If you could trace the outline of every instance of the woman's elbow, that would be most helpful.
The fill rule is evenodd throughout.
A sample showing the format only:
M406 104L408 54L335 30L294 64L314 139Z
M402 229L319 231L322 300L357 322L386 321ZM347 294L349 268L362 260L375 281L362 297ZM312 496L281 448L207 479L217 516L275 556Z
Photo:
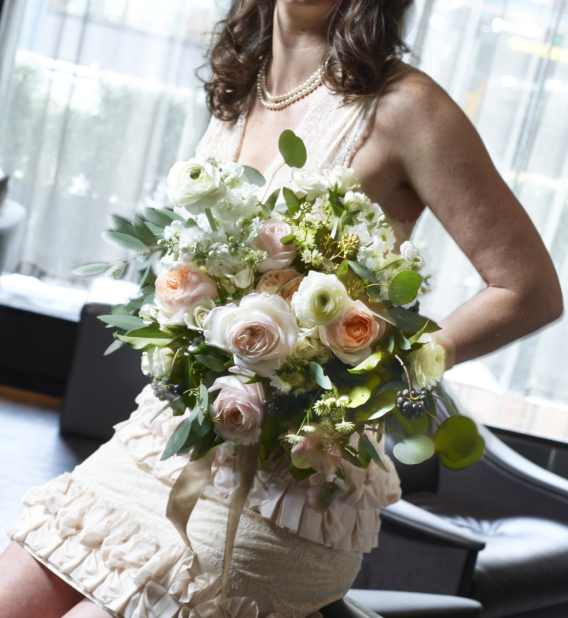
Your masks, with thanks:
M536 300L537 304L536 310L541 323L539 327L545 326L559 319L563 314L564 310L564 306L562 290L555 271L554 275L546 280L541 280L537 286L537 293L535 294L533 289L531 296Z

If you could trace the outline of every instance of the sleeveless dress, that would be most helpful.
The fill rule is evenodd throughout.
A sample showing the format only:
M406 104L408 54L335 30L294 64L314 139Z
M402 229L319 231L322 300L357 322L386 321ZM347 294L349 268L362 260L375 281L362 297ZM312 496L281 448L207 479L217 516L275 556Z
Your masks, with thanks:
M9 537L21 544L39 561L109 613L120 618L222 618L221 582L228 504L238 480L230 443L219 446L209 482L191 515L186 532L192 546L188 546L165 515L170 489L187 463L189 454L159 461L167 441L184 416L173 417L170 410L151 421L164 404L155 398L148 384L136 399L138 407L128 420L115 426L115 436L76 468L39 487L33 487L21 498L26 511L5 530ZM381 508L401 498L399 478L381 443L377 447L389 474L372 465L365 471L344 462L348 483L332 475L325 477L345 488L323 515L305 505L305 489L324 480L317 474L297 484L288 472L288 462L284 454L275 451L255 478L239 523L229 577L227 615L234 618L302 618L343 597L350 588L361 565L362 554L377 546ZM305 142L308 154L306 168L320 172L327 167L348 164L369 133L377 101L369 98L346 106L323 86L312 94L308 111L295 131ZM224 161L237 161L247 118L243 114L234 124L212 119L195 155L202 160L212 155ZM409 238L412 225L392 223L399 243ZM290 170L282 168L274 183L285 184ZM269 177L282 161L279 155L265 173Z

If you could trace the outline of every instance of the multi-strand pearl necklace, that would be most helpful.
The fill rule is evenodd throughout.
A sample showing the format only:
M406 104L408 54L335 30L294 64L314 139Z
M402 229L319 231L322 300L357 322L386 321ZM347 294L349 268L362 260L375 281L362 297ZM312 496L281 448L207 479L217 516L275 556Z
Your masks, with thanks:
M271 95L266 86L266 69L268 61L268 55L263 61L258 74L257 81L257 88L260 102L266 108L272 110L280 110L290 105L311 93L323 83L324 66L320 67L306 82L296 88L285 94L275 96Z

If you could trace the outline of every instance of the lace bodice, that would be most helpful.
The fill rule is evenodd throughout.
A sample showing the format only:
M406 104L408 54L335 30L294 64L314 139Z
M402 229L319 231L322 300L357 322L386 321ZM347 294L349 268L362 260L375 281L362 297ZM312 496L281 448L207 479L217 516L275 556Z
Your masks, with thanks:
M310 95L311 100L306 113L294 131L305 143L308 155L305 169L320 173L328 168L338 165L349 167L356 153L370 134L378 98L363 98L353 103L344 105L343 98L330 92L326 87L322 86ZM239 157L247 121L247 114L243 113L235 122L223 122L212 116L208 129L196 149L196 158L203 161L212 156L224 161L237 161ZM415 221L404 222L387 217L399 244L410 238ZM273 182L274 186L285 185L289 179L289 167L283 166L276 175ZM279 153L264 172L265 177L270 178L283 162Z

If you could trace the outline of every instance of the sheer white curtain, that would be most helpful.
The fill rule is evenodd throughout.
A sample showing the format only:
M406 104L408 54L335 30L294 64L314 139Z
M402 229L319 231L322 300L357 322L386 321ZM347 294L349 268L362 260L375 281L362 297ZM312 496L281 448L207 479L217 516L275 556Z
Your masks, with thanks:
M164 178L174 160L190 157L208 121L202 86L194 72L203 62L203 46L215 23L227 12L229 0L7 0L1 27L0 76L0 167L12 176L11 197L26 206L28 214L20 272L52 280L72 282L71 270L81 263L117 258L119 254L99 237L107 225L107 215L116 214L131 217L136 208L166 204Z
M409 60L439 82L464 110L479 131L495 164L532 218L552 255L568 298L568 34L568 0L419 0L409 23L408 39L414 48ZM564 319L547 329L482 360L484 364L498 380L502 388L528 395L568 402L566 339L568 335L568 320ZM434 292L425 302L425 309L435 318L441 318L483 288L484 284L472 266L431 213L426 212L415 233L415 241L425 255L434 283Z

